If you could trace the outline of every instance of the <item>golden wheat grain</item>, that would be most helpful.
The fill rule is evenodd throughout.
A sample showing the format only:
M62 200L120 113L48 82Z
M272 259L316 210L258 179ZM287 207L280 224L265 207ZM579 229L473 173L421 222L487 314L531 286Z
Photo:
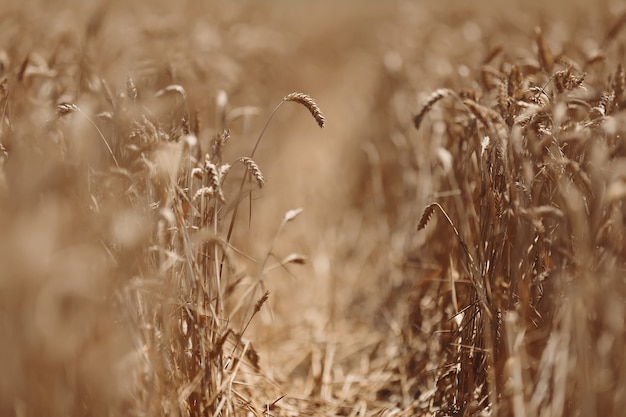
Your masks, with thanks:
M312 97L304 93L298 92L293 92L284 97L282 101L289 101L298 103L306 107L310 112L316 121L320 128L325 128L325 118L322 113L320 108Z

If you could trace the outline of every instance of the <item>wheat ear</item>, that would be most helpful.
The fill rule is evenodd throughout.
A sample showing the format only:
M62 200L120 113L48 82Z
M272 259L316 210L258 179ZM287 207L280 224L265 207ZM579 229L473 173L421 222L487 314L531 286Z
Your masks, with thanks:
M259 188L263 188L265 181L265 179L260 169L253 159L246 157L240 157L238 160L243 163L246 167L248 172L255 178L258 184Z
M325 118L322 113L320 108L312 97L304 93L298 92L293 92L284 97L282 101L290 101L295 102L301 104L307 108L310 112L320 127L321 128L325 128Z
M453 90L445 88L436 90L430 94L423 106L421 110L414 116L413 121L416 129L419 129L424 116L434 105L436 103L443 98L454 94Z

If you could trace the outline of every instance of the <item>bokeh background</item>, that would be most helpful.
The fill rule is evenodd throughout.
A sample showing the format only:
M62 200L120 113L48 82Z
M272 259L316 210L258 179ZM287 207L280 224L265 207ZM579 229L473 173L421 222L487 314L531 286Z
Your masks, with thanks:
M73 152L54 157L60 135L45 122L54 117L53 106L62 102L76 103L92 117L102 109L103 79L115 96L126 91L129 77L137 84L139 97L150 101L155 92L171 84L181 85L187 93L200 143L207 150L216 134L229 127L231 138L223 159L231 161L249 152L274 107L290 92L299 91L312 95L326 117L326 128L320 129L305 109L292 102L280 109L265 132L255 160L266 177L266 187L254 193L251 214L244 203L232 244L244 254L237 267L242 276L255 277L286 211L297 208L305 210L277 236L270 264L296 252L307 257L307 264L278 267L264 275L263 286L271 295L245 335L260 355L259 390L254 396L256 414L284 394L272 412L278 414L316 413L324 407L340 415L397 415L427 394L429 364L407 351L410 316L414 303L436 304L436 300L412 300L412 289L438 269L419 253L427 241L416 229L421 212L437 191L430 172L412 171L406 143L419 150L422 161L438 160L437 148L413 128L412 118L432 91L438 88L474 88L485 57L497 47L510 59L536 61L535 28L540 27L551 49L591 60L602 53L610 64L624 63L624 30L605 48L606 31L623 17L624 6L620 0L581 1L317 1L227 2L177 1L26 1L0 3L0 77L5 77L0 137L3 148L0 230L0 415L142 415L137 404L148 402L133 390L142 346L119 306L134 301L124 295L140 286L152 286L147 267L136 259L150 222L122 206L96 204L97 195L110 189L92 190L75 169L73 157L102 167L107 153L98 141L89 122L70 124ZM112 264L101 241L112 234L128 244ZM419 389L402 379L417 369L425 375ZM155 407L164 414L180 412ZM403 365L386 367L396 359ZM156 393L166 388L151 386Z

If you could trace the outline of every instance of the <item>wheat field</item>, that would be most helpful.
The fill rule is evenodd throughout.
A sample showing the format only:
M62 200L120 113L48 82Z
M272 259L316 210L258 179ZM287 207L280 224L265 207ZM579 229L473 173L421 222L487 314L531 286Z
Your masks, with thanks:
M626 8L622 1L461 1L317 2L119 1L26 1L0 4L0 416L509 416L514 417L621 416L626 408L626 28Z

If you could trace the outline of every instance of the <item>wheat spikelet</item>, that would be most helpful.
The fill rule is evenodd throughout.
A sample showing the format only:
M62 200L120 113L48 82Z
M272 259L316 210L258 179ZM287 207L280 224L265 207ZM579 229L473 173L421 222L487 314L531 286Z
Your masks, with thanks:
M130 75L127 79L126 86L126 91L127 95L133 103L135 103L137 99L138 95L138 90L131 76L130 78Z
M254 315L259 312L262 307L268 299L269 297L269 291L266 291L262 297L256 302L254 307L253 314Z
M69 103L60 103L57 107L57 113L59 117L61 117L79 110L78 108L75 104Z
M218 169L215 164L206 161L205 165L205 169L208 175L208 181L209 185L217 194L221 202L225 202L225 197L221 188L220 183L220 177Z
M537 45L538 51L538 56L541 67L543 70L549 73L551 72L554 64L554 59L551 51L544 38L541 28L537 27L535 29L536 38L535 39Z
M416 129L419 129L423 118L425 115L434 105L436 103L443 98L454 94L454 90L444 88L433 91L427 99L422 108L413 119L414 125Z
M202 179L204 171L200 168L196 167L197 168L193 168L191 172L192 177L199 178L197 179Z
M3 77L0 81L0 100L4 100L8 95L9 91L8 85L8 81L7 77Z
M237 160L243 163L246 167L248 171L256 180L258 184L259 188L263 188L265 181L264 177L260 169L253 159L246 157L242 157Z
M320 128L324 128L325 124L325 118L322 113L321 110L312 97L304 93L298 92L293 92L284 97L282 101L290 101L295 102L301 104L307 108L310 112L316 121Z
M576 76L573 72L573 67L568 67L567 69L556 72L553 76L557 92L561 93L565 91L569 91L581 87L582 84L586 76L585 72L580 76Z
M214 189L211 187L203 187L199 189L198 189L194 195L192 199L192 201L196 201L197 199L205 197L210 197L214 195Z
M436 207L436 203L430 203L424 210L420 218L417 229L419 231L425 228L430 221L431 217L434 212Z
M218 160L216 161L222 161L222 152L223 146L227 143L230 138L230 129L225 129L221 134L217 134L214 138L211 144L211 152L213 156Z

